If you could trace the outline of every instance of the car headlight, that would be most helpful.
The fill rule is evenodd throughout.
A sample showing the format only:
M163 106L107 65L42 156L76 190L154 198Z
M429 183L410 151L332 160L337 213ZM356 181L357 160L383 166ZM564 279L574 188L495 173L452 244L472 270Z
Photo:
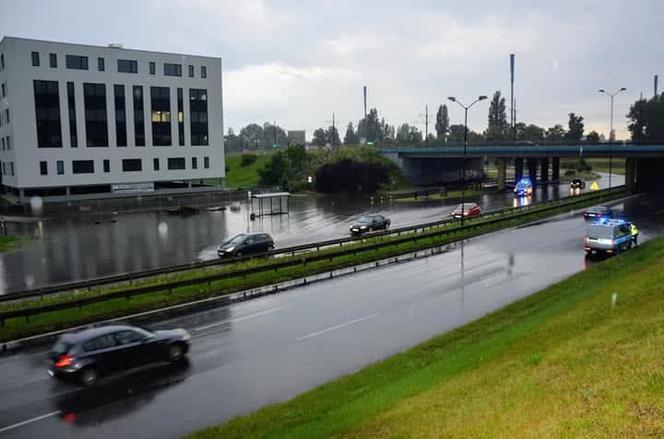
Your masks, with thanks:
M364 225L363 224L360 228L363 229L365 229L369 226Z
M233 246L227 248L226 247L225 252L233 252L235 249L235 247Z

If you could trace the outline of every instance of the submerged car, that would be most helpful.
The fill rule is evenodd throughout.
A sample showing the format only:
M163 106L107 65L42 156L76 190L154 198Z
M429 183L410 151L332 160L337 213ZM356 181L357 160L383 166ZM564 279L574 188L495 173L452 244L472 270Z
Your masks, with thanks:
M530 178L525 177L520 179L516 184L514 188L514 194L519 197L530 196L533 194L533 186L532 182Z
M586 185L586 183L583 179L577 178L570 181L570 189L585 189Z
M481 215L481 210L480 206L476 203L464 203L457 206L450 214L453 218L458 219L462 218L475 217Z
M249 233L247 234L239 234L221 244L217 248L217 254L221 257L241 256L260 253L264 253L274 249L274 242L271 236L265 233Z
M370 231L379 230L384 230L388 228L391 223L390 219L382 215L378 214L374 214L370 215L367 215L360 218L349 229L352 235L359 235Z
M112 325L86 329L79 332L61 335L50 351L48 372L52 377L79 383L86 386L92 385L101 377L125 371L156 362L177 362L183 359L189 348L190 335L185 329L177 329L150 331L144 328L122 325Z
M584 219L589 220L594 220L602 218L610 218L613 213L610 207L604 206L596 206L588 208L584 211L583 216L584 214Z
M604 253L607 254L617 254L632 247L634 243L634 238L631 232L631 224L626 221L618 219L602 219L589 225L586 235L584 249L587 255Z

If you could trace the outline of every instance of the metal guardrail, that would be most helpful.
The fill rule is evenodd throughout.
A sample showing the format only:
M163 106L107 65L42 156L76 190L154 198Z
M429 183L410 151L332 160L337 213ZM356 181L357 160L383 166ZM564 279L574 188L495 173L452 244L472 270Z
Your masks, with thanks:
M560 205L571 206L596 199L601 199L604 195L624 192L624 188L616 188L609 190L598 191L571 199L569 198L517 208L502 209L483 215L480 221L475 221L452 228L438 228L426 231L434 227L452 223L459 220L448 220L432 222L371 234L370 238L381 237L397 234L398 238L358 247L352 247L331 253L321 253L310 255L304 255L300 258L291 258L269 264L165 283L147 286L130 288L95 296L29 308L0 312L0 327L5 320L17 318L28 318L35 315L64 309L79 308L85 305L103 302L118 298L126 298L161 291L171 292L175 289L189 286L205 284L210 285L214 282L231 278L236 278L267 271L276 271L280 269L345 256L351 254L373 251L388 246L396 246L405 243L452 233L456 234L519 217L524 213L536 209L541 212L557 209ZM359 241L369 236L357 238L344 238L313 244L306 244L283 249L281 253L292 252L294 256L298 250L307 249ZM415 232L401 238L400 233ZM262 257L276 254L272 252Z

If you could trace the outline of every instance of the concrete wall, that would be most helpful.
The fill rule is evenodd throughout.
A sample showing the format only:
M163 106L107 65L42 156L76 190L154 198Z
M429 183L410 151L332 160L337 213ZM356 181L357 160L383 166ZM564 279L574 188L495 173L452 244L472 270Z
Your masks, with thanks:
M385 154L385 156L400 166L405 176L412 185L423 186L443 185L461 181L462 177L462 159L448 158L401 158L396 154ZM479 180L484 178L483 158L473 158L471 159L466 159L466 180Z

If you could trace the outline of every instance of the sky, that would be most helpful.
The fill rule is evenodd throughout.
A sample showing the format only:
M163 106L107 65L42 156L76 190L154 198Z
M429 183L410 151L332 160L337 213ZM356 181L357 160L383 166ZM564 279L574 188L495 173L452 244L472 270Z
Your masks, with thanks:
M425 105L429 106L431 133L437 106L447 102L452 124L463 123L463 110L445 99L452 95L466 103L499 90L510 100L509 53L516 54L515 98L518 120L546 127L559 123L566 127L570 111L585 117L586 132L593 129L609 135L609 97L597 92L601 87L611 92L625 86L628 91L615 97L615 127L618 139L627 137L627 111L636 98L653 96L653 74L660 74L661 91L664 87L664 1L656 0L497 1L493 0L439 1L193 0L0 0L0 35L99 45L120 43L129 48L222 57L225 128L237 130L249 123L275 122L286 129L305 129L309 139L316 128L330 126L333 112L342 137L348 122L356 123L363 116L362 87L368 86L368 108L375 107L388 123L397 125L405 122L424 130ZM469 128L480 132L487 126L488 100L474 105L469 114Z

